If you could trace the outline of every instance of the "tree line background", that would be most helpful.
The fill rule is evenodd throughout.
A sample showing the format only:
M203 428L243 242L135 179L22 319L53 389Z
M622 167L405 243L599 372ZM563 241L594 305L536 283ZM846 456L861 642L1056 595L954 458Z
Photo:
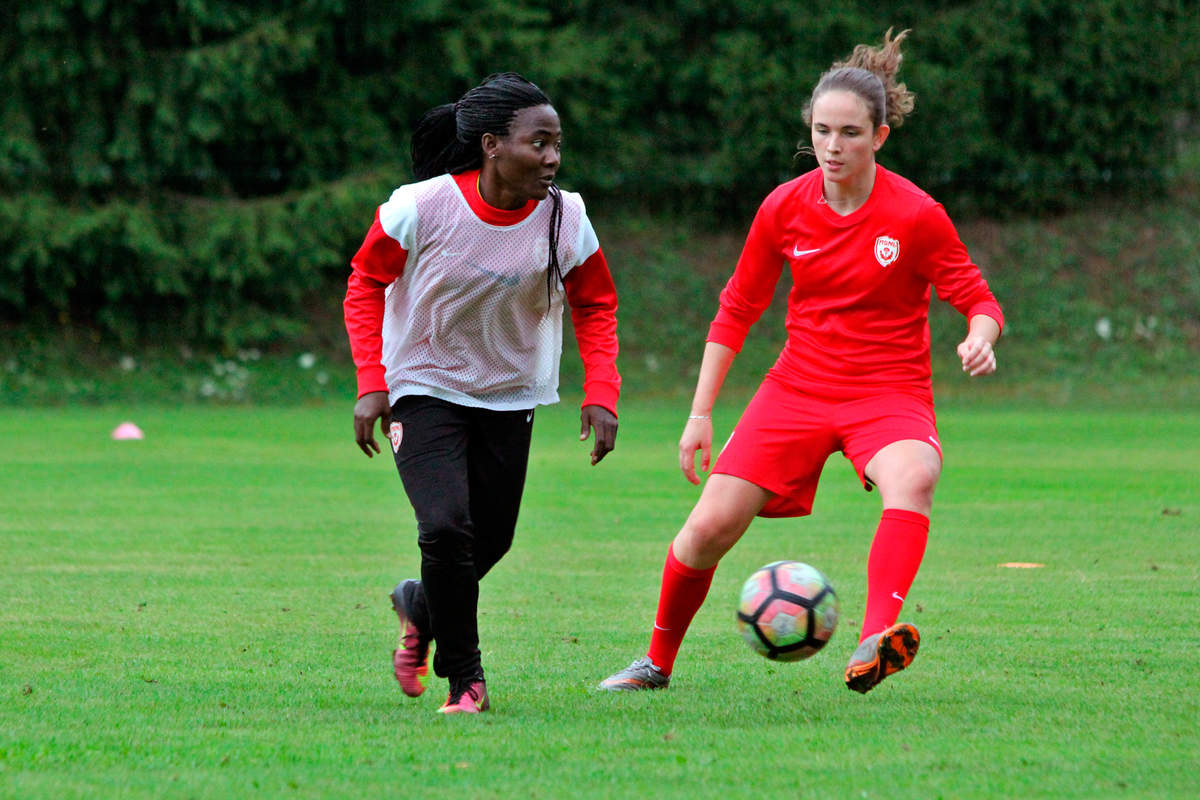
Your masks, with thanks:
M234 2L218 0L43 0L4 4L0 19L0 321L29 330L80 325L123 344L164 336L226 348L303 337L313 299L338 293L376 205L410 176L410 129L424 109L456 98L492 71L518 70L547 90L563 118L566 150L560 184L584 194L594 213L669 214L741 231L766 191L813 165L794 153L806 134L800 113L819 74L859 42L877 43L887 28L913 28L901 76L917 94L917 111L888 143L885 162L946 203L954 216L1048 217L1103 198L1153 198L1170 183L1200 110L1200 16L1193 0L903 0L848 0L830 7L779 0L465 0Z

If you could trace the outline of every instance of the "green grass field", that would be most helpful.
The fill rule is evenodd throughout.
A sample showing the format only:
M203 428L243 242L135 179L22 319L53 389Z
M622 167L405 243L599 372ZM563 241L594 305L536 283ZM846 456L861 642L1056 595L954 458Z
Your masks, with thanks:
M904 613L924 634L914 667L864 697L846 690L840 678L863 608L866 552L878 514L878 498L861 492L845 459L830 460L812 518L758 521L723 563L682 651L669 692L615 696L593 691L595 683L645 650L665 548L696 497L672 463L683 403L625 405L617 451L591 469L570 406L541 410L516 546L482 587L481 630L494 711L477 718L443 718L434 711L445 696L441 682L416 701L402 696L389 673L395 626L386 593L417 569L416 529L389 458L366 460L352 443L350 405L292 409L178 407L127 412L102 407L0 412L0 796L7 798L136 797L751 797L828 798L1193 797L1200 793L1200 633L1200 414L974 409L958 401L939 408L947 465L936 503L929 551ZM739 584L753 568L780 557L809 561L824 570L840 592L843 621L829 646L807 662L777 665L753 654L737 637L732 614ZM128 415L147 431L144 442L113 442L107 433ZM721 438L738 410L729 403L717 420ZM1003 562L1041 562L1039 569L1001 568Z

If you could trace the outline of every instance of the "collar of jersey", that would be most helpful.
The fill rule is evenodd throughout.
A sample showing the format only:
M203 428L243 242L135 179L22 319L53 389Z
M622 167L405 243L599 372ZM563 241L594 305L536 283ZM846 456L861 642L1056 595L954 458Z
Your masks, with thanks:
M886 179L886 171L881 165L875 164L876 174L874 185L871 194L863 205L848 215L840 215L820 199L822 195L822 185L821 172L819 166L815 171L817 175L815 182L815 188L819 212L826 221L833 226L843 228L853 226L869 215L875 206L881 193L881 188Z
M469 207L481 221L491 225L506 226L517 224L531 215L538 205L538 201L531 198L523 207L510 210L497 208L485 202L480 193L478 186L480 170L476 169L457 174L452 176Z

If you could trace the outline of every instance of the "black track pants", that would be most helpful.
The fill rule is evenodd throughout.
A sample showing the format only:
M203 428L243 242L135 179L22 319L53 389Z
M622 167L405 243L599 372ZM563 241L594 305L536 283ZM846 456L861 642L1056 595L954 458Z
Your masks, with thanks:
M460 406L436 398L405 395L392 407L393 445L396 465L418 522L418 542L421 552L421 580L429 613L429 625L436 643L433 671L441 677L482 677L477 622L478 581L500 560L512 544L527 468L534 411L496 411ZM396 437L395 422L401 425Z

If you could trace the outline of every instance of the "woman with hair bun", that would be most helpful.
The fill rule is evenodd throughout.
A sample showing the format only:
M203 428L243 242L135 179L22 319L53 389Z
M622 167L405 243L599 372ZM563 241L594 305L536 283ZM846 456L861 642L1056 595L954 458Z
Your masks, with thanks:
M759 208L709 331L692 405L679 445L679 464L686 478L696 485L695 453L701 452L703 470L709 467L713 436L711 413L724 378L750 327L768 306L785 263L794 282L788 298L787 343L721 451L698 500L667 554L656 619L647 655L601 682L602 690L666 689L686 630L705 599L718 561L742 536L755 516L790 517L810 515L818 480L828 455L841 450L867 490L878 488L883 510L867 560L867 601L857 645L845 670L846 687L864 694L888 676L909 666L920 642L916 627L896 620L925 552L933 494L943 464L932 399L928 315L931 288L967 318L967 333L957 348L963 370L972 377L995 372L994 346L1004 325L1002 311L940 204L909 181L877 164L874 156L914 107L913 95L896 78L906 31L892 38L890 29L879 47L862 46L821 76L804 111L817 168L774 189Z
M590 462L597 465L615 445L620 378L617 371L616 292L607 264L580 197L554 184L561 161L561 120L544 92L516 73L493 74L453 103L435 107L422 117L412 137L414 183L399 187L381 207L352 263L343 310L357 373L358 399L353 412L356 443L369 458L381 451L374 434L376 421L391 445L397 468L417 519L421 578L402 581L391 594L402 634L393 656L393 672L405 695L423 694L430 646L435 644L434 673L449 680L449 693L440 713L478 713L490 705L479 647L477 617L479 582L511 547L525 478L535 406L557 402L564 299L569 304L585 373L580 441L595 433Z

